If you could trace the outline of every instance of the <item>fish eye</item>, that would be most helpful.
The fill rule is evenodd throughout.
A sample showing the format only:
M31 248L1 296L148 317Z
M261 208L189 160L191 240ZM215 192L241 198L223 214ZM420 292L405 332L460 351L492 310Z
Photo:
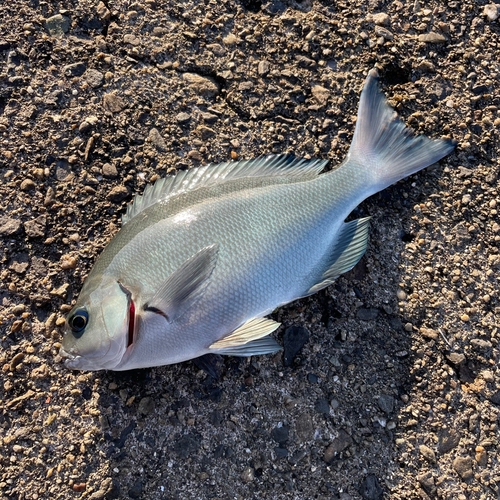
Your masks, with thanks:
M68 323L72 331L73 335L77 338L81 337L88 322L88 312L83 308L78 310L68 319Z

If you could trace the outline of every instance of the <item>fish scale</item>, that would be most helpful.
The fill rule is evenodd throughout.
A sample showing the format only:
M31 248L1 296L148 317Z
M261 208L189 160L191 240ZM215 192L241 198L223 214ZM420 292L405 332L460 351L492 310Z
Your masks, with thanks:
M260 157L255 160L206 166L182 172L147 189L128 209L121 229L100 256L85 283L77 302L69 315L61 352L68 367L91 370L105 369L122 370L174 363L212 353L243 356L276 352L281 347L269 336L279 325L265 316L281 305L311 294L331 284L335 278L353 267L365 252L368 235L368 218L344 223L349 213L364 199L402 178L433 163L453 150L453 142L411 136L378 89L376 70L371 70L362 92L354 138L345 161L334 170L318 176L326 162L319 160L302 160L287 156Z

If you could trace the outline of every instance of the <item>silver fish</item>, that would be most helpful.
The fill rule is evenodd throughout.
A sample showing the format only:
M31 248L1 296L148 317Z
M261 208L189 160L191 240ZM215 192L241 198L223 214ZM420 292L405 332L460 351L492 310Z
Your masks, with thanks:
M412 135L388 104L378 85L378 72L372 69L362 91L354 137L345 161L333 171L319 175L328 161L298 159L288 156L273 156L190 169L161 180L146 188L142 196L137 196L122 219L123 227L103 251L85 282L77 302L69 314L60 353L69 368L85 370L122 370L171 364L213 353L247 356L276 352L281 347L269 336L280 324L264 317L278 307L321 290L355 265L366 251L370 218L343 222L352 210L367 197L437 161L452 151L455 144L450 140L433 140Z

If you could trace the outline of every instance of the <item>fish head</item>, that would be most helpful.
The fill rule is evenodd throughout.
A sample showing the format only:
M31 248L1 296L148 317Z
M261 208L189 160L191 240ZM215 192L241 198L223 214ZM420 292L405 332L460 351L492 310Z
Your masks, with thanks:
M113 279L104 279L91 293L81 296L67 317L60 355L65 359L65 364L69 369L88 370L92 371L106 369L112 369L120 363L127 349L129 342L129 332L133 332L134 308L130 293L117 281ZM129 322L133 323L130 327Z

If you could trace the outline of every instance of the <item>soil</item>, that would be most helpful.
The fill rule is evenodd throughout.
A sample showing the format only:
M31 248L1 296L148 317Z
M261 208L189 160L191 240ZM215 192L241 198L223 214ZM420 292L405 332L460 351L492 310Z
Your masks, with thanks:
M69 1L9 0L0 8L0 367L0 497L7 499L342 499L494 499L500 497L499 430L499 255L500 5L471 0L442 2L398 1L221 0ZM361 263L326 290L276 311L272 318L284 324L274 336L286 349L273 356L222 359L218 381L191 362L130 372L71 372L58 357L63 321L95 259L118 228L127 204L157 178L205 163L252 158L262 154L293 152L296 156L329 158L331 168L344 159L354 130L359 95L368 70L378 66L383 90L412 130L432 137L447 136L458 140L456 151L439 163L366 200L352 216L372 216L371 240Z

